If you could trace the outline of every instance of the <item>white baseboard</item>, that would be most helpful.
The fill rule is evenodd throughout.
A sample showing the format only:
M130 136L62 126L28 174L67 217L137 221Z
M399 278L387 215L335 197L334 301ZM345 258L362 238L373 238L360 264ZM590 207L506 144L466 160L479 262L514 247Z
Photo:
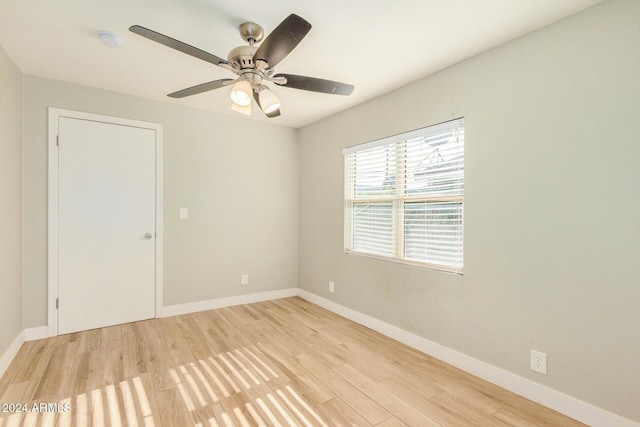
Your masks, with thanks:
M2 377L13 360L17 354L21 346L25 342L24 335L24 331L20 331L7 349L0 358L0 377Z
M166 306L161 308L161 313L158 314L158 317L165 317L221 308L272 300L296 296L298 295L298 288L289 288L278 290L248 294L196 302Z
M44 326L40 327L28 328L24 330L24 335L25 341L31 341L41 339L48 338L49 336L48 326Z
M640 427L638 423L530 380L484 362L404 330L398 327L326 299L302 289L298 289L298 296L313 303L407 345L490 382L593 427Z

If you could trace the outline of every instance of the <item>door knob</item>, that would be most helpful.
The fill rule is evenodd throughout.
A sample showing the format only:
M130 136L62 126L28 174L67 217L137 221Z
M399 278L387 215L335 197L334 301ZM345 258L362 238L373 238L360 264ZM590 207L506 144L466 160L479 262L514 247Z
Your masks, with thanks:
M152 238L153 237L151 233L145 233L144 236L144 238L148 240Z

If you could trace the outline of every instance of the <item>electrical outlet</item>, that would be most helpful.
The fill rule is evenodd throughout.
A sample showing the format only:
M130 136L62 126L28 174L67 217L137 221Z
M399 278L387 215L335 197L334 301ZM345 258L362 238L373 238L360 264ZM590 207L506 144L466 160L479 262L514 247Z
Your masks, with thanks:
M329 291L330 293L334 293L335 291L335 283L332 281L330 281L329 284Z
M180 208L179 211L179 218L183 220L189 219L188 218L188 208Z
M530 352L530 369L536 372L546 375L547 373L547 357L546 353L543 353L532 349Z
M249 281L249 277L248 274L242 274L241 277L241 285L248 285Z

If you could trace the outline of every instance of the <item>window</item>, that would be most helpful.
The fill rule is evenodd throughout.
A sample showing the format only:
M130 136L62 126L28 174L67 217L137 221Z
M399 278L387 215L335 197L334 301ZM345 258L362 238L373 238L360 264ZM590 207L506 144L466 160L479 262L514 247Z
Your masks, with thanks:
M457 119L451 121L345 149L345 249L347 253L374 256L458 273L462 273L463 261L464 138L464 119Z

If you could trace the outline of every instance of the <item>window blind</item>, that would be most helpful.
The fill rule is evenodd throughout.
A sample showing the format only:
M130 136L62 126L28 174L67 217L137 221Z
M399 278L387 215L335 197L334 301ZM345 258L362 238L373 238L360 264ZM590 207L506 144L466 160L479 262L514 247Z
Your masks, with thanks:
M463 207L464 185L464 122L462 118L345 149L345 252L375 256L457 272L461 272L463 264Z

